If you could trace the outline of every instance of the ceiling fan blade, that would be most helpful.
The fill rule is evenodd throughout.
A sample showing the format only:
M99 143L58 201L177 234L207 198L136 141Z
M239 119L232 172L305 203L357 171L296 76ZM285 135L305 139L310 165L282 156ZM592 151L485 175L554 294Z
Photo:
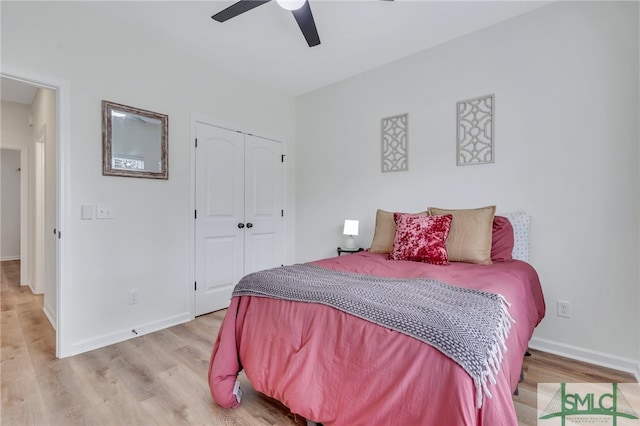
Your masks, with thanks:
M310 6L308 0L307 0L301 8L292 11L293 14L309 46L312 47L320 44L320 40Z
M248 11L265 3L269 2L271 0L240 0L220 12L219 12L212 16L212 20L213 19L219 22L224 22L230 19Z

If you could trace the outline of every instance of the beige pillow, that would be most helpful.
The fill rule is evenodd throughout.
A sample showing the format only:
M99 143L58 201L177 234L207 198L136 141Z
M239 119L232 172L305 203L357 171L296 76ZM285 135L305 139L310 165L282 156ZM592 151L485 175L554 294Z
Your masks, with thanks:
M391 253L393 246L396 229L396 226L393 215L395 213L378 209L376 215L376 223L373 240L369 251L372 253ZM427 215L426 210L425 212L415 213L422 215Z
M492 264L491 255L492 229L496 206L488 206L483 208L454 210L448 209L443 209L430 207L428 211L430 215L438 215L451 214L453 218L450 231L446 243L448 258L451 261L455 261L479 264Z

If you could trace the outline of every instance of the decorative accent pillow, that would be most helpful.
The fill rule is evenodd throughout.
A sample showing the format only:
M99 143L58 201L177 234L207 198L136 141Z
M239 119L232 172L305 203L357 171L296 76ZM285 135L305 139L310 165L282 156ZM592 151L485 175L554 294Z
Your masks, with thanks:
M430 215L442 215L451 214L453 217L450 233L446 243L448 256L450 261L455 261L479 264L491 264L491 247L493 223L496 206L488 206L483 208L454 210L448 209L443 209L430 207L428 211Z
M500 216L495 216L493 223L491 254L491 260L494 262L512 261L512 253L514 246L514 232L510 221L506 217Z
M388 254L393 250L394 238L396 231L396 224L394 220L394 213L378 209L376 215L376 223L373 240L370 247L369 252L374 253L383 253ZM427 216L427 211L415 214Z
M529 262L529 247L530 225L530 216L525 213L519 212L517 213L506 214L505 216L510 222L513 228L514 236L514 245L512 253L512 258L518 260Z
M393 248L388 258L392 260L405 260L442 265L448 264L446 242L452 222L452 215L430 216L415 214L394 213L394 219L397 228L394 239Z

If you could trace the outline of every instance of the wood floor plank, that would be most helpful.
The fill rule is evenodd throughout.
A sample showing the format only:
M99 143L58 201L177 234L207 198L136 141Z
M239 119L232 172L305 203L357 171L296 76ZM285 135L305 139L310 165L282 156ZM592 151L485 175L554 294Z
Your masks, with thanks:
M190 346L186 346L172 352L173 355L185 365L194 372L200 375L204 374L206 376L208 372L208 368L210 356L210 351L206 351L201 348Z
M176 367L159 373L158 377L162 384L165 391L159 397L175 419L182 424L205 424L219 417L213 404L210 403L209 389L205 380L201 380L202 376L198 375L186 365L177 365Z
M103 364L94 354L89 353L73 357L69 360L79 383L83 390L84 394L101 424L109 424L115 421L117 424L130 425L145 424L147 417L145 412L139 407L139 403L131 392L126 388L117 375L110 370L108 365ZM114 411L123 414L116 419L112 419Z
M211 349L225 314L225 310L198 317L193 321L73 357L62 359L55 359L55 333L42 311L43 297L31 295L29 287L19 285L19 261L2 262L0 306L0 389L2 401L0 421L3 426L148 425L208 425L275 426L306 425L306 420L292 413L280 403L254 390L243 372L239 376L243 391L243 401L238 409L224 409L216 405L211 398L207 381L207 370ZM537 383L634 382L633 375L533 350L524 363L525 379L519 386L519 395L513 397L520 426L533 426L537 424Z
M118 343L121 349L124 357L130 360L132 364L137 364L139 368L146 370L150 375L154 375L158 373L175 367L178 362L173 357L166 357L167 349L153 343L153 339L148 336L139 336L141 337Z
M188 343L177 334L167 329L165 329L154 333L144 336L150 344L163 350L170 352L186 346Z
M0 424L5 425L43 426L49 424L49 416L45 409L44 404L40 396L39 386L34 377L25 375L24 377L11 380L11 386L2 389L2 407L0 419Z

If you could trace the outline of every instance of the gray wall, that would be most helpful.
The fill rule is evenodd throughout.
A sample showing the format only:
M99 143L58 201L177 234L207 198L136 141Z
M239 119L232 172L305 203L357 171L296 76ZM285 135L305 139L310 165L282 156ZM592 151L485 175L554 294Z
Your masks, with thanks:
M20 167L20 151L8 149L1 149L0 157L1 165L1 186L0 193L1 199L0 203L1 209L0 260L14 260L20 258L20 173L18 170Z

